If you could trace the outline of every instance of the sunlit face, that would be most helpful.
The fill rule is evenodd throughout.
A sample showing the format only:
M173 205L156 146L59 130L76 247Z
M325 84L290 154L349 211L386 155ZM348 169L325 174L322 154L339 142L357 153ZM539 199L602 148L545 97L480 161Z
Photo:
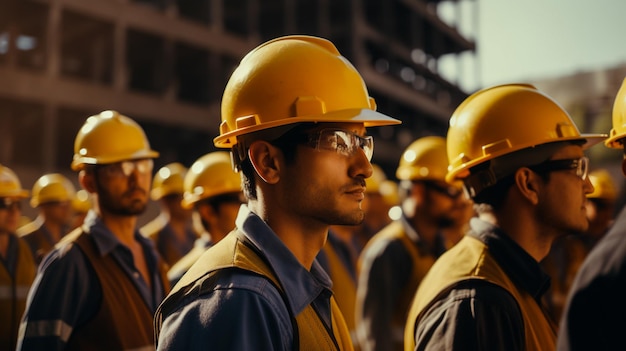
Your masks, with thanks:
M594 191L589 178L583 179L577 174L575 169L567 169L563 170L553 171L549 173L549 180L545 182L539 195L539 202L536 209L536 215L539 221L549 229L555 231L557 235L562 235L574 233L584 233L588 228L589 224L586 215L586 195ZM581 147L576 145L570 145L562 148L551 157L551 160L556 160L575 159L583 156L583 151Z
M4 197L0 199L0 235L5 235L15 233L18 226L21 213L21 199L14 197Z
M135 216L144 212L147 206L151 182L152 160L143 160L129 161L135 166L129 166L126 162L100 166L95 169L97 184L98 200L101 211L117 215L128 216Z
M295 162L287 166L280 180L281 206L293 215L328 225L355 225L362 222L364 214L361 204L365 196L365 178L370 177L372 173L372 167L364 149L357 147L350 153L335 150L328 146L315 148L308 145L299 145ZM310 131L313 132L324 129L337 129L365 137L365 127L360 123L320 123L318 127Z
M460 218L464 217L468 204L462 193L462 189L458 186L452 186L442 181L433 181L425 184L425 196L420 205L420 213L416 215L424 218L428 218L436 222L439 227L444 228L456 225Z

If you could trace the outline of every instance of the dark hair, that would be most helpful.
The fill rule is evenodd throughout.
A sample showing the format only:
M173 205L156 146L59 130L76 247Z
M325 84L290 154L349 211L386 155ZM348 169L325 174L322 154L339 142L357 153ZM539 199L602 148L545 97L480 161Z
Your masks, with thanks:
M308 141L306 131L315 126L315 123L302 123L297 125L276 139L272 140L268 140L269 143L281 150L287 164L291 164L295 161L297 145L305 143ZM254 179L255 171L248 156L243 161L241 161L240 168L242 177L242 189L247 199L257 200L255 177Z
M477 204L487 204L491 206L495 209L501 208L508 194L508 192L515 182L515 173L517 170L515 172L501 179L495 184L479 192L472 200ZM532 171L539 175L544 182L548 182L550 178L550 172L540 172ZM525 167L524 165L519 168Z

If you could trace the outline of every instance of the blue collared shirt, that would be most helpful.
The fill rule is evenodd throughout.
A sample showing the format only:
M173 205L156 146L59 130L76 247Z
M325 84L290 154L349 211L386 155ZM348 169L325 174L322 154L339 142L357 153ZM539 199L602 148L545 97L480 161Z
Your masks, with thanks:
M200 350L204 349L235 350L292 350L294 337L290 317L284 301L275 287L265 278L239 271L220 276L215 288L202 295L189 297L180 301L177 308L170 314L163 316L163 323L159 337L158 350ZM290 308L296 315L303 311L307 306L312 305L329 330L332 330L330 309L331 281L316 260L310 271L304 267L264 221L242 204L236 222L237 227L261 253L270 265L283 288Z
M40 265L37 276L29 294L26 310L20 329L18 350L63 350L73 331L93 318L98 311L102 297L101 285L94 270L83 252L70 242L63 242L46 256ZM134 264L130 250L119 241L115 235L108 230L100 218L92 211L86 216L82 229L89 233L95 244L97 250L102 257L111 255L122 269L125 275L132 281L150 310L154 312L164 297L164 289L157 265L158 257L152 242L135 231L135 239L142 246L152 280L152 288L146 283Z

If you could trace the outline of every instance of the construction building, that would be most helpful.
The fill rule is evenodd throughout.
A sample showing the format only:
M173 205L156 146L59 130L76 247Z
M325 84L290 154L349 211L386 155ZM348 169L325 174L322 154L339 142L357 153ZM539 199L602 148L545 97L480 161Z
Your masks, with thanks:
M468 95L455 84L443 78L437 70L440 57L475 51L475 43L461 34L454 23L444 22L436 13L441 1L431 0L0 0L0 162L14 169L28 188L43 172L59 172L71 175L69 168L76 134L86 117L108 109L114 109L138 121L145 129L153 148L161 153L155 167L177 160L188 166L199 156L214 149L212 139L218 135L221 95L231 72L246 53L263 41L286 34L307 34L329 38L363 75L371 96L376 99L379 111L402 120L402 126L372 129L376 142L373 162L380 164L391 177L403 149L417 137L433 134L444 135L452 111Z

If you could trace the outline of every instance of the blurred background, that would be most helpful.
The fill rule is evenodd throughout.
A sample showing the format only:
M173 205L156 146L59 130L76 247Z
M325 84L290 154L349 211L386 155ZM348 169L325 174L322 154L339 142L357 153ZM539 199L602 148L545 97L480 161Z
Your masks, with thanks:
M434 0L0 0L0 162L16 172L27 189L44 173L60 172L76 182L76 175L69 169L75 136L86 117L111 108L136 120L144 128L153 148L161 153L154 169L175 161L188 167L200 156L215 150L212 140L218 133L221 94L231 73L245 53L265 40L288 34L307 34L329 38L360 71L381 112L402 120L402 126L371 129L376 141L373 163L380 165L388 178L393 179L400 155L413 140L426 135L445 135L450 115L461 101L474 91L489 85L512 82L532 83L562 104L572 115L582 132L606 132L610 129L612 101L626 73L626 49L613 40L626 31L626 24L618 16L626 12L626 2L615 0L586 1L568 0L509 2L493 0L438 1ZM620 153L598 146L590 151L593 167L607 167L621 185ZM153 203L141 221L152 219L159 210ZM34 210L25 207L24 214L34 216Z

